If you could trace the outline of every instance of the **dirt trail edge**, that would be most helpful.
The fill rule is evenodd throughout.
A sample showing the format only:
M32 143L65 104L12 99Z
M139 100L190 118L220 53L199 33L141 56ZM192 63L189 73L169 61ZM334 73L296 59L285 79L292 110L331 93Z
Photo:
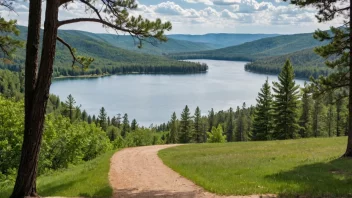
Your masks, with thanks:
M127 148L115 153L111 159L111 163L109 175L110 183L114 191L113 198L125 198L136 197L140 198L149 197L177 197L214 198L220 197L224 198L225 196L219 196L206 191L189 180L181 176L170 168L163 164L162 160L157 155L158 151L167 148L178 145L158 145L156 146L152 146L131 148ZM268 197L274 197L271 195L266 195L262 196L256 195L250 196L226 196L230 198L245 198Z

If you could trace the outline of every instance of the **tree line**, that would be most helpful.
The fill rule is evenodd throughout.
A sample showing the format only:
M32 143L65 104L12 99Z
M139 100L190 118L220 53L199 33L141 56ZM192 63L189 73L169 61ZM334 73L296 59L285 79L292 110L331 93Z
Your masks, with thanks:
M169 131L165 138L167 143L191 143L249 141L279 140L314 137L326 137L343 136L348 134L349 127L348 122L348 104L346 98L341 98L335 101L333 96L324 96L313 98L312 91L309 85L301 89L295 84L294 77L294 71L291 63L287 60L278 78L278 82L273 82L272 87L267 79L258 94L257 101L257 105L248 107L244 102L242 107L232 108L226 111L219 111L216 114L212 108L207 115L202 115L198 106L192 114L187 105L183 110L178 120L176 113L173 113L169 122L155 127L158 131Z

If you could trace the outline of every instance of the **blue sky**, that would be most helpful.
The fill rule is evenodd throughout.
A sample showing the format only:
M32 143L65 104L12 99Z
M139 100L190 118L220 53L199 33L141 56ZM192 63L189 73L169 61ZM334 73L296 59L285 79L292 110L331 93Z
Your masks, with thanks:
M140 14L146 18L153 19L160 18L165 21L170 21L173 25L173 30L169 33L195 34L218 33L274 33L287 34L311 32L318 28L325 29L332 25L341 25L338 21L327 23L318 23L314 16L317 11L313 8L299 8L289 4L280 0L170 0L166 1L158 0L137 0L139 6L137 10L131 13L135 15ZM28 1L18 1L14 4L17 14L10 13L3 8L0 9L1 16L8 18L17 19L20 25L27 25L28 15ZM60 9L60 19L65 19L77 17L95 17L90 13L86 13L84 6L77 1L73 1L66 9ZM97 24L82 23L66 26L62 29L74 29L99 33L105 33L108 31Z

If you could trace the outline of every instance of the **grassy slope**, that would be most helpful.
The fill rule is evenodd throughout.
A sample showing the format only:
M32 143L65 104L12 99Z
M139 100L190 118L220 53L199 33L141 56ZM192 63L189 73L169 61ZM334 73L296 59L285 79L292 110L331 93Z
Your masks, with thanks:
M56 171L50 174L41 176L38 179L38 191L41 196L49 196L84 197L110 197L113 191L109 184L108 178L108 174L110 166L110 157L117 151L111 151L106 153L91 161L75 166L70 167L66 170ZM3 189L0 188L0 197L9 197L11 190L13 186L12 185L7 188Z
M346 142L346 138L327 138L307 139L280 141L255 142L217 144L196 144L170 148L159 152L159 156L161 157L165 164L209 191L220 194L228 194L243 195L273 193L285 196L304 195L311 197L323 195L332 197L341 196L352 196L352 160L344 159L339 159L345 148Z

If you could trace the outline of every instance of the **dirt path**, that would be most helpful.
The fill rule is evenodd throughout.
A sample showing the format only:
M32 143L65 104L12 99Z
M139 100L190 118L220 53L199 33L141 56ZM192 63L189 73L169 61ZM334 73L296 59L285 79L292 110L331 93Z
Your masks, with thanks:
M214 198L221 197L205 191L200 187L196 186L193 182L181 176L165 165L157 155L159 150L175 146L178 145L160 145L156 146L129 148L125 149L114 154L111 160L111 166L109 174L109 179L114 191L114 198L133 197L143 198L146 197L185 197ZM254 196L243 196L243 198L250 198L261 197L254 194ZM242 196L229 196L233 198L239 198Z

